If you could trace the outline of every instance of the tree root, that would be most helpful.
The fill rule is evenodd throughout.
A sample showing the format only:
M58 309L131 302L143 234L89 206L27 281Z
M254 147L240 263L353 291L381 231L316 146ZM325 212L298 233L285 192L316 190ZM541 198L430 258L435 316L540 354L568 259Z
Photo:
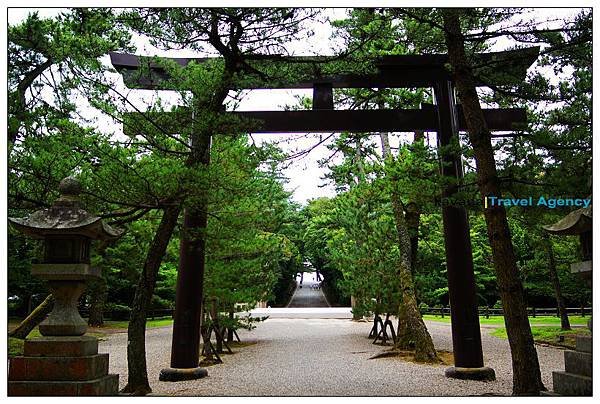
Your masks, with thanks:
M152 390L148 384L144 385L134 386L129 385L131 384L127 384L119 393L123 395L134 396L144 396L152 392Z
M392 349L383 350L375 354L367 359L375 359L391 357L398 357L404 360L417 363L434 365L439 364L452 364L451 352L441 351L437 351L443 356L441 359L437 354L435 357L418 355L414 350L408 350L396 348L390 348ZM449 357L445 359L444 356Z
M200 367L207 367L219 364L222 364L223 362L222 360L215 358L205 358L201 360L199 364Z

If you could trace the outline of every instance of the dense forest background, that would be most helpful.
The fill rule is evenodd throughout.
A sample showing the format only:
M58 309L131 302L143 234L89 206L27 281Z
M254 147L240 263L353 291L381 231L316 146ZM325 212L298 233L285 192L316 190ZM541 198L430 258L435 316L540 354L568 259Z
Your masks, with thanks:
M57 197L57 183L64 177L75 176L83 183L85 207L126 232L117 241L93 246L93 264L102 269L104 279L89 286L81 305L101 324L104 312L127 318L146 255L165 209L176 204L191 204L197 196L194 189L210 188L205 294L230 303L284 305L293 290L295 275L304 270L318 270L324 277L324 288L331 304L349 306L351 295L360 297L356 310L367 313L382 305L393 311L399 288L394 266L399 256L391 194L396 192L415 221L410 229L415 258L412 267L418 302L422 308L449 306L442 225L438 152L433 134L339 134L329 146L332 157L321 162L325 179L335 186L338 195L297 204L285 189L284 164L295 156L270 142L255 143L249 134L214 135L210 168L193 169L185 164L186 147L185 132L180 138L154 129L128 137L122 135L123 113L137 108L115 82L117 76L103 57L110 51L143 52L133 45L143 38L158 47L176 49L176 35L185 35L183 16L175 12L160 18L173 29L144 24L138 12L74 9L46 19L34 13L8 30L9 80L8 215L19 218L50 205ZM472 34L469 49L484 52L511 27L511 47L541 45L541 55L523 84L481 93L482 101L490 105L527 107L529 124L520 136L494 139L493 143L501 186L506 197L544 196L585 198L591 195L591 129L592 25L591 9L575 12L556 29L542 29L544 21L537 21L520 9L475 10L465 23ZM298 10L290 17L274 12L260 17L281 27L253 42L249 39L242 45L272 53L284 52L287 39L308 36L318 22L332 24L339 50L358 58L399 54L445 53L443 37L425 21L437 19L432 10L351 9L344 20L326 21L323 10ZM591 291L569 269L570 264L580 260L577 237L550 237L549 245L540 226L558 221L572 208L510 207L507 211L517 263L529 306L556 307L556 298L549 271L549 247L553 252L566 306L577 307L591 304ZM462 138L465 175L461 196L468 209L479 306L500 307L493 262L468 138ZM44 299L48 292L44 284L30 275L30 264L40 257L40 244L8 229L8 314L22 318ZM360 90L335 90L335 105L347 108L410 108L433 99L430 90ZM176 225L159 269L150 309L171 309L174 305L180 227ZM188 74L198 98L217 88L209 69L197 67ZM178 47L202 53L207 46L183 41ZM147 109L157 111L169 109L157 96ZM310 99L301 99L291 108L310 108ZM181 101L190 102L189 93L181 90ZM248 27L256 22L247 14Z

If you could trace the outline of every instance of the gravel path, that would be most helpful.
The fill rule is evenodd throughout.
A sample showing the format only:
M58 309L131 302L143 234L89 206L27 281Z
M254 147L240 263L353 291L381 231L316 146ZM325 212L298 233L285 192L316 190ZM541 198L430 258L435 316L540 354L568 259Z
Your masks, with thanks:
M239 396L345 396L349 395L432 396L456 396L490 394L510 395L512 390L511 362L507 341L487 335L490 329L481 329L486 364L496 370L497 380L493 382L480 382L449 379L444 376L445 366L420 365L393 358L367 359L382 348L371 344L367 337L371 324L335 319L269 319L250 332L242 330L240 336L244 342L255 341L255 344L236 349L236 354L223 356L224 364L208 367L209 377L200 380L171 383L157 381L160 369L169 365L171 338L171 327L155 328L147 331L147 352L150 384L155 395ZM100 346L101 351L110 353L110 373L119 373L121 389L126 381L126 333L112 334ZM552 389L551 372L564 367L562 349L537 346L545 387ZM438 349L451 350L450 325L428 321L428 327Z

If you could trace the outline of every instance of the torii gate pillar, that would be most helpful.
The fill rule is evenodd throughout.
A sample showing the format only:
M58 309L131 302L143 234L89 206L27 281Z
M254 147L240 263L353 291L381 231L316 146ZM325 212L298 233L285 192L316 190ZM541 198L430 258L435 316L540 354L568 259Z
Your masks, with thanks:
M444 187L442 194L442 208L448 284L451 313L451 322L453 341L454 366L446 370L446 377L476 380L495 380L495 371L488 367L484 367L472 254L467 211L463 205L455 203L450 199L457 193L457 184ZM454 177L459 183L464 176L460 154L446 149L458 139L458 119L452 81L439 81L434 88L438 110L439 127L438 134L438 144L442 159L441 172L443 176Z

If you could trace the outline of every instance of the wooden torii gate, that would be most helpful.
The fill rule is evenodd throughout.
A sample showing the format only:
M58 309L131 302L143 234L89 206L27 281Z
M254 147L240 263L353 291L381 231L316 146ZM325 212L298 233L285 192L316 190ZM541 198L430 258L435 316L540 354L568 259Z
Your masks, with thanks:
M445 66L449 59L446 54L385 56L375 59L376 72L372 74L354 75L315 76L310 80L280 84L264 83L246 88L313 88L313 109L305 111L272 111L222 112L254 121L253 133L304 132L413 132L419 130L438 133L438 146L445 150L466 127L461 108L456 103L452 79ZM453 348L455 367L445 373L450 377L481 380L494 378L494 371L484 366L467 210L461 204L449 202L442 205L448 284L451 308ZM191 298L177 298L174 319L171 364L172 369L197 368L199 357L199 326L193 321L200 318L202 297L202 280L198 280L198 274L203 274L204 260L193 265L180 265L176 293L178 297L187 296ZM419 109L369 110L335 110L333 103L333 88L414 88L418 87L433 88L437 105L426 105ZM518 50L474 55L475 74L479 79L478 86L515 84L524 80L528 68L537 59L539 47ZM130 54L110 53L112 64L123 76L128 87L142 89L170 89L163 84L168 75L162 64ZM526 122L526 114L524 109L488 109L483 111L491 131L513 131ZM456 179L457 184L445 186L441 194L448 201L455 194L463 176L461 156L455 152L443 151L441 155L441 174ZM167 114L155 114L151 117L161 128L171 134L180 133L186 122L190 122L190 112L184 109ZM324 63L332 59L327 57L309 58L272 56L271 63L290 61L312 63ZM209 59L168 58L183 67L193 60L200 63ZM136 130L126 127L125 132L134 135ZM136 114L131 119L147 119Z

